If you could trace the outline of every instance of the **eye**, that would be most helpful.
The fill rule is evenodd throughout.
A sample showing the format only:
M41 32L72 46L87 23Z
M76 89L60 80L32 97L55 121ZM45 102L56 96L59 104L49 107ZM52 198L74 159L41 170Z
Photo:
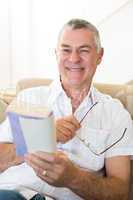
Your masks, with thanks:
M67 56L71 53L71 49L66 47L60 49L60 54L63 56Z
M67 48L63 48L62 51L63 52L69 53L71 50Z
M80 49L80 53L90 53L90 50L88 49Z

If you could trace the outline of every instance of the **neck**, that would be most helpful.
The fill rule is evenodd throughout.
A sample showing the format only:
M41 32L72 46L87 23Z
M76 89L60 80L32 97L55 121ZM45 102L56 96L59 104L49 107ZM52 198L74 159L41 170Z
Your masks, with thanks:
M87 95L89 91L90 87L86 86L88 87L84 87L79 89L77 88L63 87L65 91L68 96L73 98L78 95L78 96L82 94L84 94L84 96L88 96Z
M67 86L62 84L62 86L64 89L67 95L67 96L71 98L72 108L73 112L75 111L87 95L90 89L90 85L89 87L87 86L80 88L71 88Z

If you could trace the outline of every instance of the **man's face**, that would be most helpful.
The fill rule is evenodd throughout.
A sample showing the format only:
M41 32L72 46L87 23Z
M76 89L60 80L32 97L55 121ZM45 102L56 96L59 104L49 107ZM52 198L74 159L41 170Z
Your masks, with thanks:
M93 76L96 70L97 66L101 61L102 56L103 54L103 50L101 49L98 54L97 51L94 38L93 33L87 29L84 28L80 29L76 29L74 30L70 27L66 27L61 34L59 40L56 51L57 60L59 69L59 74L60 72L62 82L64 86L75 88L79 89L88 86L90 86Z

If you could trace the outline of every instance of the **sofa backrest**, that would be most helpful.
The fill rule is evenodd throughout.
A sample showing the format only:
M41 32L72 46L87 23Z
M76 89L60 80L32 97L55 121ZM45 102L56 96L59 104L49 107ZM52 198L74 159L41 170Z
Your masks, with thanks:
M48 79L38 78L30 78L26 79L22 79L19 81L18 82L16 87L16 91L17 93L22 90L27 88L36 87L43 85L49 85L52 81L52 79Z
M106 84L98 83L94 83L95 87L100 91L103 93L108 94L114 98L116 98L120 100L124 106L128 111L131 115L131 116L133 120L133 85L123 84Z

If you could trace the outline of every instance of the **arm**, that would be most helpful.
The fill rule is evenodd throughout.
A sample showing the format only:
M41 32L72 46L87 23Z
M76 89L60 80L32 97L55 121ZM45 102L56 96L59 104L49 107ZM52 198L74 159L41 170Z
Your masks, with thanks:
M73 180L68 187L74 192L86 199L103 200L107 200L105 199L112 200L126 200L128 199L130 170L130 160L128 156L120 156L118 157L110 158L106 160L106 177L100 177L94 174L85 172L79 170L79 177L81 178Z
M55 154L51 154L42 152L38 152L35 154L30 154L26 156L26 160L31 167L33 167L36 173L40 178L48 183L57 187L66 187L72 190L72 191L86 200L90 199L95 200L127 200L128 196L129 185L130 167L130 160L128 156L122 156L110 158L106 160L106 169L107 177L101 177L92 172L88 172L76 166L69 160L65 154L58 152ZM45 170L47 171L46 175L41 174Z
M17 165L23 162L23 158L18 156L16 156L16 153L14 144L10 143L0 143L0 172L2 172L8 168L14 165Z
M11 134L10 124L8 118L6 118L6 120L0 124L0 172L4 171L5 170L11 166L19 164L23 162L23 158L21 157L16 156L16 152L15 145L13 143L12 132Z

